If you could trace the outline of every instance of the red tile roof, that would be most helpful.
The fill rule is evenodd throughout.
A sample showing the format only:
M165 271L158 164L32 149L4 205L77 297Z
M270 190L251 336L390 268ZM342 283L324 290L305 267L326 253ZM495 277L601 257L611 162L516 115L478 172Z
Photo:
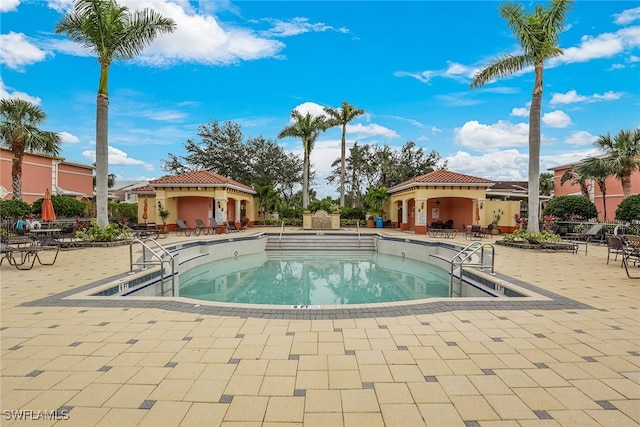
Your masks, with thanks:
M152 187L148 185L144 185L146 186L142 186L134 188L130 191L135 192L155 192L155 188Z
M150 187L157 187L197 185L207 187L234 187L248 192L254 194L255 190L250 186L243 184L231 179L209 171L200 170L181 174L169 176L150 181Z
M414 185L420 185L421 183L441 185L479 185L488 187L493 185L493 181L486 179L440 169L421 176L416 177L404 182L393 186L388 189L389 192L393 192Z

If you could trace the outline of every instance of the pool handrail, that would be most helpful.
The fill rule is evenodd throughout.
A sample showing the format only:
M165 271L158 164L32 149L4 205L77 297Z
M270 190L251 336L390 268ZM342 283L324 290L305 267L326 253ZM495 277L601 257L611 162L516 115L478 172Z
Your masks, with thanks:
M453 257L450 262L450 285L449 289L450 293L450 297L453 297L453 292L454 270L457 265L459 268L459 283L458 296L461 296L461 292L463 277L463 270L465 266L477 268L483 271L488 268L490 269L490 273L494 275L495 257L495 247L493 244L486 242L474 241L458 252ZM485 265L484 247L491 247L491 254L490 265ZM466 263L467 260L468 262L475 253L480 252L479 262L475 263Z
M283 220L281 224L281 228L279 236L279 240L281 243L283 233L284 231L285 225L285 221Z
M164 296L164 262L170 263L171 267L171 290L172 296L175 296L175 278L176 274L175 267L175 259L171 253L154 239L150 238L145 239L144 241L138 238L134 238L129 244L130 260L130 273L133 273L133 269L134 265L142 266L143 270L149 266L156 265L160 265L160 279L162 296ZM133 262L133 246L135 243L139 243L143 246L142 257L142 262ZM165 255L170 259L166 260L152 249L146 242L151 242ZM158 260L156 261L146 259L147 250L153 256Z
M361 243L361 239L360 230L359 221L356 221L356 225L358 238L358 242Z

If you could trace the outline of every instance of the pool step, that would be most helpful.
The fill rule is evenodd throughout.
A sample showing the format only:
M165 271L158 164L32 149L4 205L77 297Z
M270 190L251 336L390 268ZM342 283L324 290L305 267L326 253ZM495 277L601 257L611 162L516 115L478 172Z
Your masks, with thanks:
M320 235L290 234L292 235L274 236L269 236L266 245L266 250L295 251L305 251L309 250L328 251L375 251L375 241L374 236L369 235L365 236L345 235Z

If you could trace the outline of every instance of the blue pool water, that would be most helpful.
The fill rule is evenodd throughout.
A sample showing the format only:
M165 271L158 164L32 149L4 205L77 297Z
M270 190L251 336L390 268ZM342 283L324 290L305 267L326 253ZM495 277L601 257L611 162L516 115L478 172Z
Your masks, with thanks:
M257 254L216 261L181 273L179 295L183 297L211 301L256 304L299 305L340 305L412 300L439 297L448 297L448 272L428 264L409 259L375 253L346 253L322 252L297 254L270 251Z

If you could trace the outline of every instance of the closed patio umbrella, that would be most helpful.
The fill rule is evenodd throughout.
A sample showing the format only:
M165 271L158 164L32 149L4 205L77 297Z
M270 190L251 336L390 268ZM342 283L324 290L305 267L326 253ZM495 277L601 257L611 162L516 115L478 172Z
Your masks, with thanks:
M145 221L146 224L148 217L148 198L146 197L144 198L143 207L143 213L142 217Z
M46 189L45 194L42 205L41 211L42 221L47 222L53 221L56 219L56 215L53 206L51 198L51 194L49 189Z
M478 200L476 200L475 211L475 220L478 224L479 223L481 218L480 215L480 205Z

